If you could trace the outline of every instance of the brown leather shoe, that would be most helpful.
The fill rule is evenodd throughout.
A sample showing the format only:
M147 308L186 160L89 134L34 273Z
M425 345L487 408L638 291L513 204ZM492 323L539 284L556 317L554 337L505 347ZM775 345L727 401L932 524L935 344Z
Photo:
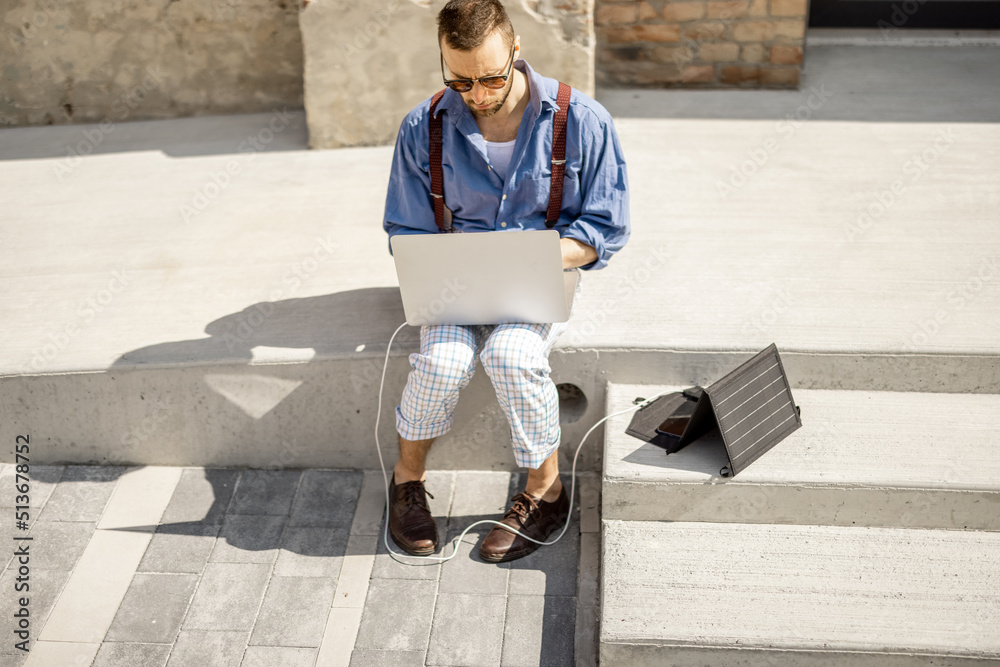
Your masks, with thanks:
M407 482L397 486L393 477L390 483L389 496L390 501L389 522L390 533L395 543L410 555L423 556L436 552L438 541L437 525L430 512L425 495L434 498L424 487L423 481Z
M539 541L545 541L555 530L560 529L567 519L570 510L568 497L563 487L558 498L552 502L546 502L525 492L520 493L511 498L512 504L500 523L511 527ZM526 556L536 550L540 545L513 533L498 524L491 531L484 540L480 550L480 555L486 562L506 562Z

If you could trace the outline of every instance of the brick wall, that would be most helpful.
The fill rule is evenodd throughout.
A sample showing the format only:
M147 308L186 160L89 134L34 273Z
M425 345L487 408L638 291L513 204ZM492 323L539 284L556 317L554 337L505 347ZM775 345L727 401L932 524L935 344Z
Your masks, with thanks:
M598 84L698 88L797 88L803 57L804 34L807 21L808 1L801 0L596 0L595 23L597 40L596 79Z

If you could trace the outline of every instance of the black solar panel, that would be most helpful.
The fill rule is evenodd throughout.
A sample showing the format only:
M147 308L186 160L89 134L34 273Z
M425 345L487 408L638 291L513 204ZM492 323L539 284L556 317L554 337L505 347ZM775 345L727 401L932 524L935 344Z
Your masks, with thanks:
M698 387L662 396L640 409L633 417L626 433L666 449L668 454L678 451L717 425L724 442L730 463L721 473L725 476L737 474L802 425L776 346L773 344L706 389Z
M731 473L735 475L799 427L801 423L776 346L773 344L705 390L711 400L717 423L729 456Z

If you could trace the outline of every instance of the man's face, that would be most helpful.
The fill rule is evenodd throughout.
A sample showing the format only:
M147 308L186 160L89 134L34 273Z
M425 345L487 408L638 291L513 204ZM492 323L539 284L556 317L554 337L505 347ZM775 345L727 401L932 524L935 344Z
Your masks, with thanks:
M450 48L446 43L442 43L441 48L445 64L445 76L449 79L461 78L474 79L489 76L502 75L508 72L508 67L511 63L510 46L504 44L500 32L495 32L477 48L471 51L461 51ZM504 88L495 90L483 87L478 81L474 83L471 91L461 94L472 113L477 117L485 118L492 116L503 107L512 88L515 73L512 68ZM516 37L513 59L516 59L519 51L519 37Z

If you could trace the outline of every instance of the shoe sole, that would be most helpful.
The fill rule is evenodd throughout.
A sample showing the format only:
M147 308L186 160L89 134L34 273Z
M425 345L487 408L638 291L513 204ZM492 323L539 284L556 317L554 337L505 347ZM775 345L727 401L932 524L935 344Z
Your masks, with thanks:
M415 556L427 556L436 552L437 548L436 543L433 547L419 549L403 545L399 542L394 534L390 530L390 536L394 544L408 554Z
M487 555L480 551L480 556L484 561L492 563L508 562L509 561L517 560L537 551L537 544L536 548L512 553L510 552L498 555L491 554Z

